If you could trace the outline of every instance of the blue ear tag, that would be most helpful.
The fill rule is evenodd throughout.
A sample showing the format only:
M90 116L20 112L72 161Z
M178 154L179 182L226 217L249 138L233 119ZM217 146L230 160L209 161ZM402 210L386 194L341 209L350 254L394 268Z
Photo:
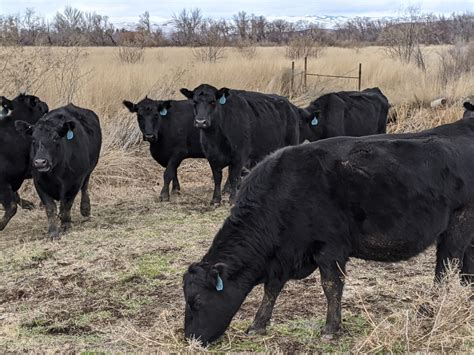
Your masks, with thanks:
M167 114L167 110L168 109L164 108L159 112L161 116L166 116Z
M220 99L219 98L219 102L222 106L223 105L226 103L226 98L224 93Z
M311 122L312 127L313 126L317 126L319 122L319 121L316 116L315 116Z
M72 130L68 130L66 137L67 137L67 140L72 140L74 138L74 134Z
M223 281L220 276L221 275L217 275L217 279L216 290L218 291L222 291L224 287L223 282Z

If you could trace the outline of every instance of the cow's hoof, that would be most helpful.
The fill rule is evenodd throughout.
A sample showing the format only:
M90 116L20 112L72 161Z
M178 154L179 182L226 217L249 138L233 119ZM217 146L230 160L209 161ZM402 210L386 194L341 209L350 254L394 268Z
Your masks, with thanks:
M321 339L324 341L331 341L336 339L338 334L340 333L340 329L335 329L332 327L325 326L322 330L321 333Z
M219 200L212 200L210 203L211 206L214 207L219 207L221 205L221 201Z
M327 342L333 341L336 337L334 334L324 334L321 336L321 340Z
M60 235L59 230L54 230L56 231L50 231L48 234L51 241L60 240Z
M256 328L250 327L246 330L246 334L249 335L266 335L267 331L266 328Z
M22 209L29 210L33 210L35 207L34 203L31 202L26 200L21 199L20 202L20 206Z
M181 195L181 190L179 189L175 189L177 190L173 189L172 192L172 193L177 195Z
M71 223L69 222L67 223L65 223L61 224L61 232L63 233L67 233L72 227Z
M91 211L90 205L86 206L81 206L80 208L80 212L83 217L90 217Z
M170 196L168 195L160 195L159 200L161 202L169 202L170 200Z

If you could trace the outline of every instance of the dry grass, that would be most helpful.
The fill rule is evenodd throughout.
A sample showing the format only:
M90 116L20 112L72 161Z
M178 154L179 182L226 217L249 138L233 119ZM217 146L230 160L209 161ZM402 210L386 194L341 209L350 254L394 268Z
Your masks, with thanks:
M284 58L285 48L256 48L256 55L247 58L234 49L227 49L227 57L216 63L203 63L193 60L191 48L146 49L143 63L129 65L120 63L112 48L87 48L87 55L81 57L80 78L75 95L75 103L93 109L101 118L104 134L104 144L101 159L91 182L92 218L82 220L76 205L73 214L73 231L58 242L53 243L45 238L46 223L43 209L20 211L0 237L0 349L5 352L154 351L201 351L199 344L183 340L183 303L181 287L182 274L188 265L202 256L228 212L228 205L215 209L208 206L212 187L210 170L204 160L187 160L180 169L182 195L173 195L170 203L158 203L163 171L149 156L147 145L141 142L136 120L121 104L122 99L137 100L146 95L157 98L180 98L179 87L193 87L202 82L222 86L288 94L290 62ZM217 351L354 352L472 351L474 347L472 323L472 287L460 287L455 274L440 288L433 288L434 250L429 250L411 261L393 264L352 260L348 267L348 275L343 302L344 332L336 342L321 342L319 334L323 324L326 304L317 273L304 280L289 283L278 300L268 336L247 336L243 333L255 314L263 291L259 286L251 293L221 341L207 350ZM426 74L414 67L385 58L379 47L357 49L327 48L321 57L309 61L309 71L344 74L363 62L363 87L380 86L395 105L390 114L398 120L388 128L390 132L416 131L456 120L462 113L460 101L474 92L473 72L441 88L437 86L439 48L425 48L428 68ZM325 91L355 88L355 82L310 79L310 90L294 100L302 106ZM59 104L54 81L31 78L30 87L53 107ZM446 108L432 109L426 103L442 95L450 99ZM22 191L23 196L38 202L29 181ZM53 49L53 55L64 55L65 49ZM427 314L418 313L421 305L430 310ZM4 86L4 91L21 89L17 82L15 89ZM1 77L0 86L8 78ZM10 96L15 92L1 92Z

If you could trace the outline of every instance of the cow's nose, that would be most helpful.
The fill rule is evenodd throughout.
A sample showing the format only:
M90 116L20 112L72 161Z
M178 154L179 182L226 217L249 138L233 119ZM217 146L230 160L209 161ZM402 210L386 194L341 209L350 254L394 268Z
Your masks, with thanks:
M47 162L45 159L35 159L34 162L35 167L42 167L46 166Z
M144 140L146 141L150 141L154 139L154 135L152 134L144 134Z
M195 121L195 125L199 127L199 126L203 127L201 126L206 126L207 124L207 120L205 119L200 119L196 118Z

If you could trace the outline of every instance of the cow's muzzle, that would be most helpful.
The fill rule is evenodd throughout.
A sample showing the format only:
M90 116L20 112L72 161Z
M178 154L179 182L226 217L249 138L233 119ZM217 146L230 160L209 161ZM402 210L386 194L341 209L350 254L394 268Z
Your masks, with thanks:
M194 122L195 127L200 128L209 128L210 126L210 122L208 120L204 119L198 119L196 118Z
M149 142L154 142L156 139L154 134L144 134L143 136L143 140Z
M40 172L47 172L51 170L51 166L48 160L44 159L35 159L33 163L33 166Z

